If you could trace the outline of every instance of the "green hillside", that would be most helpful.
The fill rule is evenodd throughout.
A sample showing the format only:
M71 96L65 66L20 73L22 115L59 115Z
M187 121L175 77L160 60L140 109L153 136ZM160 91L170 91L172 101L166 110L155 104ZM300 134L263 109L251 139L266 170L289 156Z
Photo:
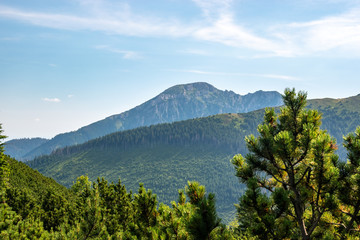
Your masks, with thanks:
M208 191L216 193L219 212L224 214L234 210L233 205L237 202L242 190L235 176L235 171L229 160L237 153L246 151L243 142L244 137L256 128L257 124L253 119L260 119L264 111L259 111L246 114L225 114L179 122L171 124L164 124L116 133L79 145L58 150L49 156L41 157L29 162L30 166L37 169L46 176L51 176L64 186L70 186L79 175L88 175L93 181L97 177L104 177L111 181L116 181L120 178L127 188L136 191L139 183L143 182L147 188L152 189L158 196L159 201L167 203L177 198L177 190L182 188L190 180L195 180L206 186Z
M15 189L21 192L26 192L32 198L37 201L48 192L55 192L60 195L67 196L68 194L68 189L62 185L58 183L53 179L45 176L39 173L38 171L31 168L27 165L12 158L5 156L6 160L9 164L10 171L9 184L11 189Z
M319 110L322 114L322 129L328 130L329 134L337 139L337 141L339 148L337 152L341 159L345 160L347 156L346 157L346 152L342 144L343 140L343 136L347 135L350 132L354 132L357 126L360 126L360 93L359 95L347 98L341 99L316 99L308 101L308 108L315 109Z
M188 180L195 180L206 186L209 191L216 194L220 214L228 213L242 192L242 188L234 174L234 169L229 160L237 153L246 154L245 136L257 132L257 125L262 122L264 110L259 110L254 112L239 114L224 114L178 122L170 124L162 124L115 133L82 144L56 150L52 155L37 158L28 164L45 175L53 178L60 183L68 187L72 185L76 178L81 175L88 175L92 181L98 177L104 177L110 181L116 181L120 178L127 188L136 191L139 182L143 182L147 188L152 189L159 196L159 201L167 203L176 198L178 189L182 188ZM323 114L323 129L327 129L329 133L337 138L339 147L338 153L341 155L341 159L346 160L346 155L342 145L342 136L355 130L356 126L360 125L360 112L357 108L360 96L357 96L341 100L325 99L309 101L308 108L319 109Z

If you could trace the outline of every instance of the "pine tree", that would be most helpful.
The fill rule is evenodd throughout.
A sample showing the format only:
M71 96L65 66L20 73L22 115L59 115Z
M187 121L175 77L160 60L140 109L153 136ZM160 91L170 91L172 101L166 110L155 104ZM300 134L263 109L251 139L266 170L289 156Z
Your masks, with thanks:
M218 227L223 227L221 224L221 219L217 216L215 204L215 195L211 193L206 196L205 187L200 185L198 182L188 182L188 185L185 189L186 193L190 200L190 203L195 206L195 212L191 218L188 224L188 230L191 235L196 239L211 239L210 235L213 230Z
M338 157L334 153L336 146L335 140L328 135L326 131L320 130L321 116L317 111L305 109L306 103L306 93L300 91L296 94L295 89L286 89L283 98L285 106L281 108L280 113L276 114L274 109L266 109L263 123L258 126L259 137L252 135L245 138L249 152L245 157L238 155L232 158L240 181L248 185L247 193L242 199L239 205L239 214L245 214L246 221L241 220L242 216L238 216L242 225L253 229L253 234L260 236L265 239L301 236L302 239L309 239L314 236L319 237L325 236L325 232L332 231L330 221L332 217L331 211L337 207L335 193L339 172L337 166ZM296 222L296 228L291 228L291 222Z
M99 191L102 206L104 210L104 216L106 220L106 227L109 234L112 235L119 231L126 231L129 223L133 222L133 217L132 194L128 193L124 185L122 185L120 179L116 185L113 183L108 184L106 180L98 178L96 185Z
M134 225L130 227L133 234L140 238L154 239L154 228L158 225L157 218L158 214L157 207L157 195L153 194L151 190L146 190L143 184L144 183L140 183L138 193L134 195L133 205L134 211Z

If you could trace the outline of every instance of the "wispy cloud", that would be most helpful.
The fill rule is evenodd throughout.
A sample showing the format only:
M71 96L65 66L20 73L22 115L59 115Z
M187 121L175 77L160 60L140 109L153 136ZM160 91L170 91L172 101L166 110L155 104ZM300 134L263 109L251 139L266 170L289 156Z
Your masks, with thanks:
M48 102L58 103L62 101L58 98L42 98L43 101Z
M123 50L117 49L107 45L98 45L94 47L97 49L101 49L115 53L120 54L122 55L124 59L140 59L144 57L141 54L134 51Z
M289 81L300 81L300 78L299 78L292 76L285 75L271 74L248 74L248 76L261 77L265 78L278 79Z
M5 6L0 6L0 17L12 19L34 25L58 29L100 31L105 33L131 36L150 37L192 38L201 41L214 42L237 48L251 49L255 58L270 57L291 57L323 54L334 50L346 53L353 56L360 57L360 8L354 8L344 13L303 22L298 22L273 25L266 23L255 31L250 29L236 19L236 14L232 9L233 0L193 0L194 5L201 10L202 16L190 23L182 20L140 15L133 12L130 5L122 3L116 4L105 1L83 0L76 0L83 9L82 15L62 14L27 11ZM113 48L108 46L102 49L121 54L127 59L139 58L139 54L135 52Z
M293 82L296 81L301 81L301 79L297 77L287 75L275 74L256 74L248 73L220 72L205 71L201 70L189 69L169 69L166 71L172 71L181 72L198 74L203 75L215 75L234 76L254 77L257 77L275 79Z
M118 34L130 36L181 36L188 35L190 30L189 27L182 26L180 23L172 21L164 21L160 19L152 17L145 17L134 14L129 10L122 6L125 9L104 10L92 15L82 17L69 14L43 13L32 11L26 11L14 8L4 6L0 6L0 16L40 26L59 29L72 30L83 30L100 31L112 34Z
M360 7L336 16L330 16L320 19L312 21L291 23L280 27L275 31L282 31L282 36L286 37L287 41L291 41L294 45L301 46L300 51L307 53L311 53L322 52L337 49L347 50L347 53L356 50L358 55L360 52Z
M229 46L247 48L252 49L258 51L273 52L280 56L289 56L291 55L288 51L284 49L277 43L273 41L269 40L265 38L259 37L252 33L248 30L241 26L234 23L233 17L230 15L223 15L220 19L216 20L211 26L201 28L194 32L194 37L200 40L203 40L221 43Z
M47 64L51 67L57 67L57 65L52 63Z

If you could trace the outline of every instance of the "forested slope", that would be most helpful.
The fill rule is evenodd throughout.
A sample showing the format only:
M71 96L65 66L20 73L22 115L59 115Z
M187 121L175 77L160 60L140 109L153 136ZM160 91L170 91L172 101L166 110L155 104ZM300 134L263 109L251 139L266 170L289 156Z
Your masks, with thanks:
M360 94L349 98L337 99L314 99L308 101L308 108L312 109L316 109L322 113L322 124L321 128L328 130L329 134L337 139L337 141L339 148L337 152L341 159L345 160L347 156L346 155L346 151L342 145L343 141L343 136L347 135L350 132L354 132L357 126L360 126Z
M93 180L97 177L104 177L112 181L116 181L120 178L128 188L133 190L137 189L138 183L142 182L159 196L159 200L167 203L176 198L177 190L183 187L188 180L196 180L205 185L209 191L216 193L220 214L228 211L238 198L242 189L234 175L234 170L229 160L237 153L245 154L247 150L244 141L245 136L255 133L258 125L263 119L263 109L253 112L242 114L224 114L178 122L170 124L162 124L115 133L78 145L59 149L49 156L40 157L29 163L31 167L35 168L45 175L53 177L58 182L70 187L77 177L86 174ZM360 113L358 109L359 96L341 100L325 99L309 101L308 108L320 109L323 114L323 123L321 127L337 138L341 159L345 162L346 154L342 146L342 136L355 130L356 125L360 125Z
M256 128L257 124L253 119L260 119L264 111L257 111L247 114L225 114L179 122L171 124L163 124L116 133L88 142L84 144L57 150L52 155L41 157L29 162L30 166L35 168L44 174L52 177L65 186L70 186L77 176L86 174L92 179L103 177L112 181L117 181L118 177L130 189L135 190L140 182L144 182L146 187L152 189L158 195L159 201L167 203L176 198L178 189L182 188L190 180L195 180L205 185L209 191L216 194L220 214L233 210L233 205L239 197L242 189L234 175L234 169L229 160L238 152L245 152L244 137Z
M18 161L10 157L6 156L6 160L9 164L10 173L9 182L11 189L15 189L21 192L25 192L32 198L38 200L48 192L55 192L60 195L64 196L68 196L68 189L62 185L58 183L53 179L45 176L41 174L36 170L33 169L24 163Z

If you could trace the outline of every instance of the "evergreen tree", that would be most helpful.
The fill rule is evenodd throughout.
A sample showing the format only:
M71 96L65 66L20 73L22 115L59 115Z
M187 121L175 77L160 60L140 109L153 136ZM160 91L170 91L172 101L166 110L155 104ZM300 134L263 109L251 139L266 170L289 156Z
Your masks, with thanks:
M124 185L122 185L120 179L116 185L113 183L108 184L108 182L102 178L100 181L99 177L96 184L100 195L101 203L104 209L104 217L106 220L106 227L109 234L112 235L119 231L126 231L130 223L133 222L133 215L132 196L132 192L128 193Z
M211 239L210 235L212 231L216 228L221 226L221 219L217 216L215 204L215 195L211 193L205 196L205 187L198 184L198 182L188 182L188 185L185 189L186 193L190 200L190 203L195 206L195 212L188 223L188 229L190 234L196 239L202 240Z
M301 236L302 239L309 239L313 237L324 237L327 232L334 231L331 224L332 215L331 211L337 208L335 193L339 172L337 166L338 157L333 153L336 149L335 140L328 135L326 131L320 130L321 116L317 111L305 109L306 103L306 93L300 91L296 94L295 90L286 89L283 98L285 106L281 109L279 114L275 113L274 109L266 109L263 123L258 126L259 137L252 135L245 138L249 152L245 157L238 155L232 158L240 181L248 185L247 192L240 202L239 207L239 213L244 214L246 221L241 220L242 216L239 217L240 224L253 230L253 234L257 235L263 239L270 239ZM295 223L296 228L292 228L291 222Z
M134 199L134 207L136 212L135 212L137 216L136 222L137 221L143 225L144 227L148 227L153 226L156 224L157 209L157 198L155 194L153 194L151 190L146 190L143 184L141 183L140 182L139 187L138 194L135 194Z

